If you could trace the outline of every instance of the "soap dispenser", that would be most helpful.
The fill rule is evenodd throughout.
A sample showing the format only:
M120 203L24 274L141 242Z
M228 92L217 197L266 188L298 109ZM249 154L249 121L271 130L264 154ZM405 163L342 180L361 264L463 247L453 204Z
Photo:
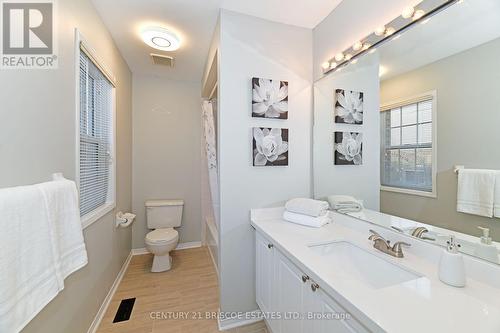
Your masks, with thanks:
M462 254L457 251L461 244L457 244L454 236L450 236L450 240L447 243L447 247L443 252L440 259L439 266L439 279L443 282L449 285L456 287L464 287L466 283L465 274L465 270L463 258Z
M489 235L489 229L484 227L478 226L478 229L482 230L483 236L480 237L480 241L474 249L474 255L478 257L495 263L499 263L498 250L496 246L492 244L492 239Z

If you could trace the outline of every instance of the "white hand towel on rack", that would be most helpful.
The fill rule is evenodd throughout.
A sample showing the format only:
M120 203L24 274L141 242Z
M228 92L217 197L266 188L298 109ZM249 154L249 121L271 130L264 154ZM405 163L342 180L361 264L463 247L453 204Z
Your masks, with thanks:
M468 169L460 169L458 176L457 209L456 211L465 213L488 217L493 217L493 216L495 181L495 171L490 170Z
M500 171L496 171L495 177L496 175L495 183L494 210L494 217L499 218L500 218Z
M48 303L64 288L63 279L72 272L86 264L87 260L85 247L77 244L83 241L78 209L78 201L74 196L75 184L66 180L29 186L0 189L0 225L2 229L0 236L1 251L0 258L0 332L19 332Z
M53 235L53 239L57 247L59 268L63 279L75 271L87 264L87 255L83 237L81 222L79 211L78 194L76 184L72 181L64 179L45 183L38 185L40 186L45 199L46 206L52 226Z

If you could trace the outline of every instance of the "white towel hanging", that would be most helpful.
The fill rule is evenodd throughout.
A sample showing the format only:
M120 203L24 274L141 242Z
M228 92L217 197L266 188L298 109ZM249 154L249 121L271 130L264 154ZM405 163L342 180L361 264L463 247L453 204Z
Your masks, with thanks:
M494 200L495 182L496 172L492 170L466 169L460 169L458 176L457 209L457 211L465 213L488 217L493 217Z

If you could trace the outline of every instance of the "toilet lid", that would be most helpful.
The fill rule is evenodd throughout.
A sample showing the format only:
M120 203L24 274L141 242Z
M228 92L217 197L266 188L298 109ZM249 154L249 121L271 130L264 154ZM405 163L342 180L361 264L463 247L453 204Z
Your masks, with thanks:
M146 241L153 243L157 243L168 242L175 240L178 236L178 232L175 229L171 228L165 228L163 229L157 229L150 232L146 235Z

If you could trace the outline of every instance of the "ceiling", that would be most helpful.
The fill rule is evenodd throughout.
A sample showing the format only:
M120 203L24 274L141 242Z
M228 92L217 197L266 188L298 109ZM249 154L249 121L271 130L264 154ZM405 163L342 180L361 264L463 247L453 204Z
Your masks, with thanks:
M342 0L193 0L93 0L93 3L111 34L120 51L134 74L154 75L176 80L200 82L219 11L221 8L277 22L309 28L313 28L325 18ZM146 26L159 26L167 28L179 36L182 42L180 49L170 52L156 50L144 44L140 37L140 31ZM164 67L153 65L150 58L149 53L169 55L175 58L174 68Z

